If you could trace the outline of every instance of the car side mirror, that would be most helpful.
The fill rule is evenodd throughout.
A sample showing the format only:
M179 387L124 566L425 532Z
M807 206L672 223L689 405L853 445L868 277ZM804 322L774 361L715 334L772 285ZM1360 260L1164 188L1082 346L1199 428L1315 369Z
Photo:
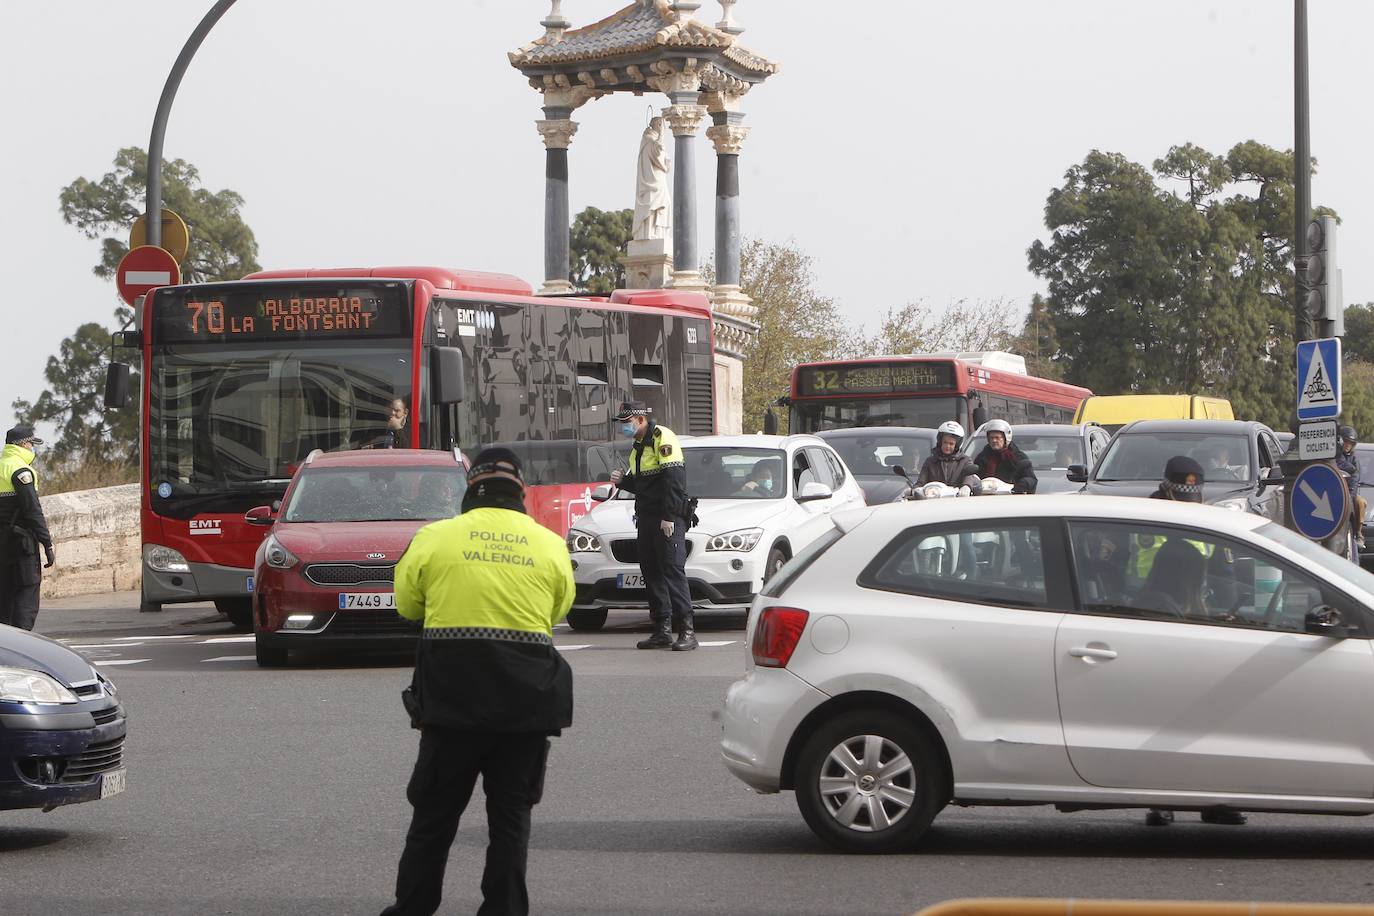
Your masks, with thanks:
M244 516L244 519L247 524L257 526L269 526L274 523L273 510L271 506L258 506L247 511Z
M1261 488L1272 486L1282 486L1285 480L1284 474L1282 468L1278 467L1273 467L1268 470L1260 482Z
M598 502L605 502L612 498L613 487L609 484L601 484L594 488L591 493L591 500Z
M1354 633L1355 628L1346 624L1341 614L1336 608L1323 604L1312 609L1304 616L1304 629L1307 634L1326 636L1333 638L1343 638Z
M833 491L829 486L815 481L811 481L802 485L800 493L796 498L797 503L802 503L827 499L833 497Z
M1088 470L1086 465L1080 464L1073 464L1068 467L1067 474L1067 480L1076 483L1086 483L1088 479Z

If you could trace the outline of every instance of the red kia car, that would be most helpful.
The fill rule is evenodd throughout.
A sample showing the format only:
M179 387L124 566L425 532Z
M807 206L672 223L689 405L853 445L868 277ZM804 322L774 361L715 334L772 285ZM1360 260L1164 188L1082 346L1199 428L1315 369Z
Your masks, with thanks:
M253 585L253 609L257 663L265 667L285 665L293 648L338 649L373 648L410 644L417 638L420 627L396 614L393 587L395 565L415 534L425 523L458 515L466 485L466 466L460 454L440 451L391 449L311 454L297 471L276 511L267 505L250 510L245 517L249 523L272 527L257 552Z

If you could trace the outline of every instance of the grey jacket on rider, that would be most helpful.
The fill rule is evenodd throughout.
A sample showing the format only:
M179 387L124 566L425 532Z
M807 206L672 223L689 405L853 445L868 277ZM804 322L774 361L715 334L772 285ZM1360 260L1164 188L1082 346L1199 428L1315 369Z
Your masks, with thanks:
M977 488L979 480L974 463L970 457L960 452L948 456L941 454L938 445L932 450L931 455L923 463L916 481L918 487L931 482L940 482L952 487L968 486Z

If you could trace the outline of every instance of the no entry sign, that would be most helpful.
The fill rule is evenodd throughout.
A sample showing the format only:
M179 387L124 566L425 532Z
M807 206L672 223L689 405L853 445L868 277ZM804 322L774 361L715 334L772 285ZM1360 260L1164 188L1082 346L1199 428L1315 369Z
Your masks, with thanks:
M158 287L179 284L180 272L177 262L170 253L159 247L145 245L130 250L119 263L116 276L119 294L126 304L133 306L137 298Z

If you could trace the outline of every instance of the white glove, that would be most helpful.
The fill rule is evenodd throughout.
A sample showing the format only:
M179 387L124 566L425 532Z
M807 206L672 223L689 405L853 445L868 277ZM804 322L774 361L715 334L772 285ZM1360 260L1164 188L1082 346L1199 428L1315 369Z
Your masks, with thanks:
M664 536L671 539L675 529L675 524L671 521L665 520L660 522L660 529Z
M622 471L620 469L616 469L611 472L610 479L610 483L613 485L618 485L624 476Z
M971 488L967 485L963 485L958 489L959 496L963 496L966 497L971 495Z

